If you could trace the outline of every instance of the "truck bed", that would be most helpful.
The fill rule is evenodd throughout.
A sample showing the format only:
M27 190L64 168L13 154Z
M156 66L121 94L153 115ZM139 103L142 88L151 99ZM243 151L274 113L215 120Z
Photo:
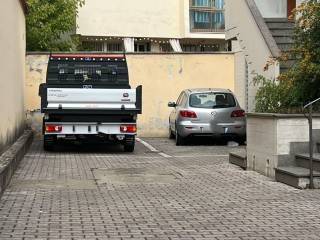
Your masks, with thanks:
M105 113L103 114L127 114L134 113L136 114L141 113L142 97L142 87L140 86L136 89L114 89L92 88L64 88L52 87L46 84L43 84L40 89L40 95L42 100L41 105L41 109L43 113L61 113L66 114L70 113L74 114L78 113L97 114Z

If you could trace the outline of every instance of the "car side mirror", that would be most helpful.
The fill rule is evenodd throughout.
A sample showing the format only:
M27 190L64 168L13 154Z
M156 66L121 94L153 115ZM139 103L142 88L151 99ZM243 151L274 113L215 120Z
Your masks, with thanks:
M169 102L168 105L168 107L176 107L176 103L174 102Z

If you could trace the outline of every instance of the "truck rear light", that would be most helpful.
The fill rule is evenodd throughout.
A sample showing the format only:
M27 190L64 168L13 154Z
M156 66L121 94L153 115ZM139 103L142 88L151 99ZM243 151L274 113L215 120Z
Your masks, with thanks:
M186 118L197 118L197 116L195 112L187 110L181 110L180 112L180 116Z
M234 118L245 117L245 111L243 110L236 110L231 113L231 117Z
M137 130L136 125L121 125L120 127L120 131L123 133L136 133Z
M62 130L62 126L60 125L46 125L45 127L45 131L49 133L61 132Z

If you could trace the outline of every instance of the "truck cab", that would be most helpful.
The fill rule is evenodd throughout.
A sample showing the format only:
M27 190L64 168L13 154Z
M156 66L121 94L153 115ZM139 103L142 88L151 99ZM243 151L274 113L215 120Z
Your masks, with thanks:
M41 98L41 111L44 115L43 120L43 132L44 138L43 145L45 150L52 150L57 142L66 140L73 141L88 141L95 140L107 143L110 142L118 142L123 145L126 152L133 152L135 145L135 138L137 131L137 115L142 113L142 85L133 90L129 84L129 77L127 63L125 55L119 54L52 54L49 58L47 73L46 83L41 84L39 88L39 95Z

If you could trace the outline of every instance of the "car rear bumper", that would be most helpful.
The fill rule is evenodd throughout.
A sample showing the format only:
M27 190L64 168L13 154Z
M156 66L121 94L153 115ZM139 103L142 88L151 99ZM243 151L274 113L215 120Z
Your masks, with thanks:
M180 136L184 137L193 136L228 136L232 135L239 136L245 136L246 134L246 123L242 121L236 121L232 123L219 123L215 125L212 125L208 123L194 123L190 121L182 121L184 122L180 122L177 126L177 129Z

